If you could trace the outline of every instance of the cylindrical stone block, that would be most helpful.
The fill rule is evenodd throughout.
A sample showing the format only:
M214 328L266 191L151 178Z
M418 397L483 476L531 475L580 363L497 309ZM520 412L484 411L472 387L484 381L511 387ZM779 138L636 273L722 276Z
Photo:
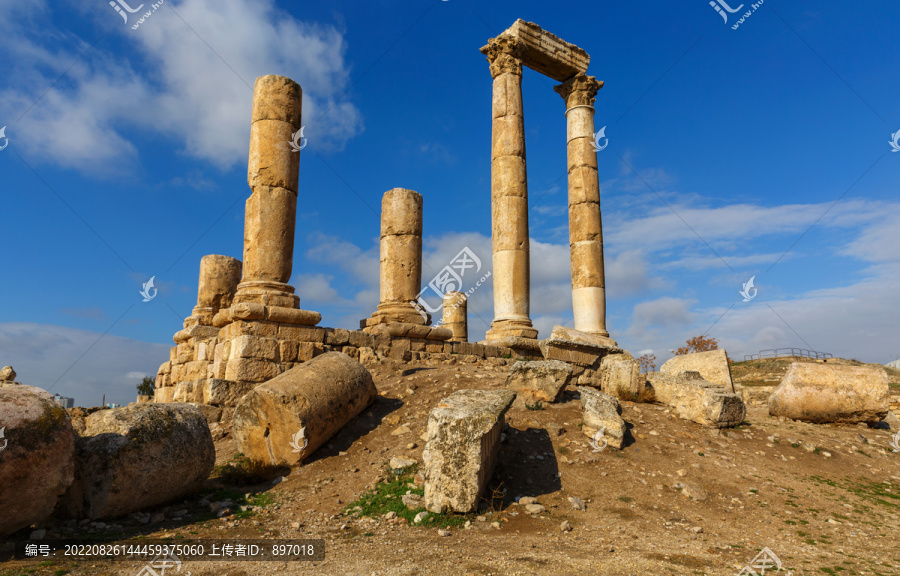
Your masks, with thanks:
M251 118L251 133L248 169L248 182L251 187L265 186L286 188L296 193L298 188L299 153L295 152L291 146L292 134L301 129L302 89L296 82L283 76L270 75L258 77L254 87L254 97Z
M450 329L453 335L452 340L462 342L467 342L467 298L465 293L456 291L450 291L445 294L443 301L443 318L442 323L443 327Z
M231 257L222 255L206 255L201 258L198 288L197 308L211 310L213 312L230 307L242 274L242 261Z
M292 267L297 196L294 192L283 188L256 187L246 203L243 262L243 282L254 281L285 283L290 279Z
M233 416L233 430L238 449L252 459L276 465L295 465L304 460L373 402L377 393L372 377L360 363L340 352L329 352L288 371L256 387L239 401Z
M422 256L423 197L415 191L401 188L395 188L385 193L382 202L380 253L380 304L373 316L375 322L388 322L421 323L427 321L412 305L419 293L421 284Z

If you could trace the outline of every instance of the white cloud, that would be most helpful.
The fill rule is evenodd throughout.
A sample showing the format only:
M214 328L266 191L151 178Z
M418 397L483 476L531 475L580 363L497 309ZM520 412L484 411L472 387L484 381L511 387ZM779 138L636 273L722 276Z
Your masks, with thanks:
M303 88L303 123L312 148L337 149L362 129L360 113L352 103L341 99L351 80L344 57L346 46L342 32L331 26L298 21L275 6L273 0L186 0L169 2L135 31L125 26L111 8L108 21L130 49L126 53L108 54L95 47L9 131L30 158L108 175L124 173L136 159L138 150L130 139L134 129L159 132L177 140L187 154L225 168L246 161L252 93L251 87L257 76L277 73L295 79ZM22 76L20 85L0 93L2 115L18 117L63 70L62 63L73 61L67 50L56 49L46 36L62 35L52 23L52 15L35 8L31 13L13 12L20 22L43 17L45 34L38 36L7 25L1 44L17 55L17 66L33 71ZM76 54L88 49L82 40L68 38L79 44ZM36 77L34 70L48 70ZM54 63L49 71L42 63Z
M160 364L169 359L169 345L149 343L111 335L47 324L9 322L0 324L0 365L12 365L18 373L17 381L76 399L76 406L98 406L105 393L107 402L124 404L135 401L137 393L135 386L144 375L155 375Z

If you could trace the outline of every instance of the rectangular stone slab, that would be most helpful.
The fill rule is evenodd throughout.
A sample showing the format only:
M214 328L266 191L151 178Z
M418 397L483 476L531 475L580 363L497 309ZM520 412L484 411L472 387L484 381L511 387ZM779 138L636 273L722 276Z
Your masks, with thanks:
M656 401L672 407L675 413L680 417L708 427L717 428L727 428L741 425L746 415L746 408L741 397L729 391L724 387L704 380L697 371L680 372L677 376L653 372L646 376L652 388Z
M586 72L591 58L584 50L573 44L564 41L555 35L542 29L538 24L518 19L505 33L522 41L524 45L524 53L522 59L524 65L551 78L561 82L577 74Z
M493 472L500 448L500 436L504 422L504 416L516 397L515 393L507 391L460 390L443 399L429 415L426 432L427 441L423 454L425 486L425 505L428 510L437 513L448 511L466 513L476 511L479 500Z

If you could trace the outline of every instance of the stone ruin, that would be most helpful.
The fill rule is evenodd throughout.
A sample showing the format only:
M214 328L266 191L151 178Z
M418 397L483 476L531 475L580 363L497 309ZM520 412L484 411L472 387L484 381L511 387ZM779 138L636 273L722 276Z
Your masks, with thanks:
M494 319L483 343L468 342L465 294L449 292L445 295L443 326L432 326L430 316L415 305L421 286L423 216L423 196L401 187L385 192L382 203L380 253L380 304L358 331L319 327L320 313L299 309L299 298L290 284L295 229L299 158L287 144L301 125L301 87L287 77L263 76L255 81L247 180L253 192L246 203L243 262L214 254L201 259L197 306L174 338L176 344L156 376L155 402L187 401L232 408L245 393L299 364L333 350L363 362L379 356L401 361L442 362L452 354L467 362L511 363L513 358L560 360L572 364L576 383L590 385L598 379L604 357L632 360L609 336L607 329L599 180L594 142L593 100L603 83L585 73L590 59L586 52L531 23L520 20L481 49L487 58L493 82L491 174ZM566 105L570 240L574 328L555 326L549 338L540 341L529 316L530 282L528 203L521 83L523 64L562 83L555 87Z
M746 412L726 367L711 367L720 357L645 376L631 354L619 348L607 331L599 178L594 147L594 99L603 83L586 74L590 59L585 51L521 19L482 48L493 79L491 173L494 318L484 342L469 342L466 294L447 292L440 327L416 303L422 280L423 196L402 187L385 192L382 203L380 246L380 303L358 330L320 327L321 314L300 308L300 298L288 283L291 278L299 176L299 157L288 144L301 128L301 86L287 77L268 75L255 80L247 179L252 192L245 205L243 261L217 254L201 258L197 304L174 337L169 359L159 367L153 401L110 410L65 412L44 390L18 384L11 366L0 370L0 406L12 445L1 453L0 485L16 485L11 477L33 479L0 499L13 513L0 520L0 536L55 515L79 520L115 517L179 498L203 485L215 462L214 440L230 425L239 449L252 459L279 465L297 465L373 402L378 392L365 365L384 360L438 364L452 362L512 366L504 390L458 390L440 402L429 415L424 452L425 503L429 510L467 512L476 508L497 460L505 415L518 395L520 402L555 402L567 385L579 385L586 436L622 449L626 432L618 400L670 403L681 417L715 428L740 424ZM569 226L574 328L557 326L541 341L529 315L530 285L528 202L521 79L524 65L562 83L554 88L564 99L567 128Z

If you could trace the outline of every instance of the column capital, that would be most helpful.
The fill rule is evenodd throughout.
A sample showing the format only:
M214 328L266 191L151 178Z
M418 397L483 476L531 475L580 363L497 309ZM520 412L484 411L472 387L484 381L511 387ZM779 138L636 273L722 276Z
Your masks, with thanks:
M585 73L580 73L553 88L565 100L567 108L571 108L577 106L593 106L597 92L603 87L604 81L598 81L595 77L586 75Z
M496 78L502 74L507 73L511 73L520 76L522 75L522 56L524 49L524 45L520 39L502 35L495 38L491 38L485 46L480 49L487 59L490 64L490 71L492 78Z

